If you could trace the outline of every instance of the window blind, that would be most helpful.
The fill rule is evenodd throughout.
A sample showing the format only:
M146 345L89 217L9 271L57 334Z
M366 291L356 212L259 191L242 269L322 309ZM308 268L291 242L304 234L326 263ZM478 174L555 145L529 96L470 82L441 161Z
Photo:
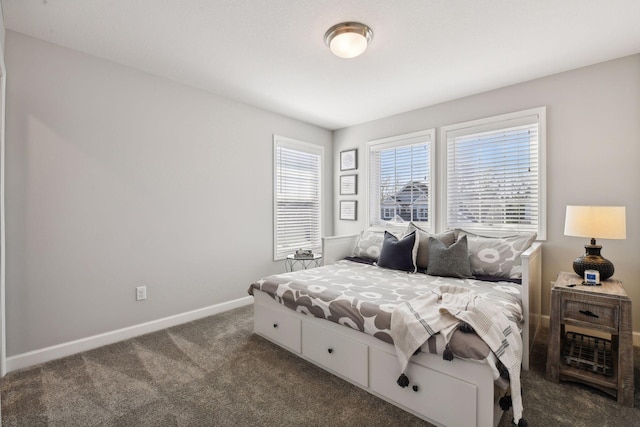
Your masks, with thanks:
M540 221L540 173L538 116L531 116L519 120L518 125L478 132L478 128L467 128L447 134L447 227L481 231L497 231L538 232Z
M371 143L369 147L369 215L370 225L376 226L391 223L414 222L419 223L426 228L430 228L432 195L431 186L431 147L433 131L427 131L398 137L391 139Z
M308 144L300 143L280 137L275 139L274 170L274 260L282 259L300 248L318 250L321 246L321 164L322 148Z

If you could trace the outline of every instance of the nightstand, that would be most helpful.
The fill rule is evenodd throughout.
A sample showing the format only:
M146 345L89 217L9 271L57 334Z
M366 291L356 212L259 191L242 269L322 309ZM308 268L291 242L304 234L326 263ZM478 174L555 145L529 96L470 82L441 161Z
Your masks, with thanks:
M618 403L633 407L634 393L632 326L632 313L631 302L619 280L611 279L602 281L601 285L591 286L582 285L583 279L574 273L561 272L558 277L551 291L550 332L546 370L547 379L554 382L562 380L583 383L599 389L617 398ZM606 333L611 339L602 338ZM574 327L569 330L565 330L565 326Z

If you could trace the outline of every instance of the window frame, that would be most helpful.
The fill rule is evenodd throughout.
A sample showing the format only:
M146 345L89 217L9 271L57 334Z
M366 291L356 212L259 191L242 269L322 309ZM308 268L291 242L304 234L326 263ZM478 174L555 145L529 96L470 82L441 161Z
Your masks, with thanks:
M448 208L449 189L448 174L449 139L454 135L459 136L509 128L522 124L533 116L537 116L538 138L538 175L537 179L538 191L538 211L537 240L546 240L547 231L546 210L547 205L546 180L546 107L539 107L535 108L476 120L441 127L439 149L441 154L439 164L439 182L440 196L438 200L439 218L442 218L442 228L456 227L449 225ZM495 227L493 231L497 234L516 234L520 232L517 227ZM474 227L468 227L469 231L474 231ZM486 234L484 227L480 232Z
M415 145L420 143L427 139L429 158L428 170L429 188L429 201L428 205L429 213L429 218L428 222L414 220L413 222L428 231L434 232L436 223L436 215L435 204L438 194L436 183L436 132L434 128L373 140L367 142L367 155L366 153L367 170L366 189L365 194L367 198L366 209L366 219L368 228L379 229L400 230L404 231L409 222L397 223L381 220L380 224L372 224L371 219L371 208L372 204L371 195L371 172L372 164L371 153L373 147L396 148Z
M310 249L317 253L321 251L322 239L324 228L324 188L323 184L325 155L323 146L310 143L274 134L273 137L273 168L272 172L273 188L273 257L274 261L280 261L286 259L287 255L294 253L295 250L301 248L291 248L291 252L278 251L278 216L277 212L278 204L278 175L277 152L278 148L283 148L316 155L319 157L318 184L318 244L310 247L305 247L302 249Z

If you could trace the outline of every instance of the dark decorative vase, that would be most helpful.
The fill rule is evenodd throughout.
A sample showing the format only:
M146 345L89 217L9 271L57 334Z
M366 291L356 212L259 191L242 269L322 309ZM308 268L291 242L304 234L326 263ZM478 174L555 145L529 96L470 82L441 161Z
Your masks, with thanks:
M586 254L575 259L573 263L573 269L580 277L584 277L584 270L597 270L600 274L600 280L605 280L614 275L614 266L610 261L602 257L600 253L602 246L600 245L585 245Z

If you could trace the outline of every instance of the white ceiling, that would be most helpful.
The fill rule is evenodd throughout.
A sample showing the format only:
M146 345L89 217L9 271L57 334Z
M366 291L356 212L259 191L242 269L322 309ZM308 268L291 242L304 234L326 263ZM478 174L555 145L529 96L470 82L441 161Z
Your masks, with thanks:
M544 76L640 52L640 0L168 0L1 0L6 28L206 90L216 94L330 129L336 129ZM334 57L323 42L324 32L333 25L348 20L361 21L374 30L373 42L362 56L351 60Z

